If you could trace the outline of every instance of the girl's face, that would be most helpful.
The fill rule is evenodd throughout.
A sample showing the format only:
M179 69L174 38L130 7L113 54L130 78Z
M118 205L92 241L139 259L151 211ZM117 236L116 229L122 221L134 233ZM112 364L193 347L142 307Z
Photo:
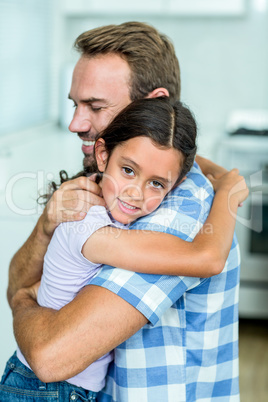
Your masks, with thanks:
M172 188L178 179L183 161L183 157L181 153L173 148L167 149L161 149L155 146L149 137L137 137L127 141L116 147L110 156L108 163L106 163L108 157L103 139L98 140L96 147L96 158L100 172L104 172L101 185L103 196L108 208L114 219L124 224L128 224L139 218L148 214L155 210L160 204L165 196Z

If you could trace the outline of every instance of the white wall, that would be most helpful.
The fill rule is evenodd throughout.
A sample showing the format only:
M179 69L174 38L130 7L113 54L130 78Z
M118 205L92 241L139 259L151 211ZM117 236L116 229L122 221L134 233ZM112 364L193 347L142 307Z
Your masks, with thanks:
M5 169L7 178L0 183L0 292L0 314L1 320L0 343L0 378L3 372L6 361L15 351L16 344L13 336L12 317L6 298L6 292L8 280L8 267L12 257L30 234L43 208L37 204L37 199L40 194L40 190L47 187L47 183L53 180L59 182L58 172L65 167L71 175L78 172L81 168L82 162L81 144L76 135L59 129L52 124L47 124L39 127L8 136L4 139L0 137L0 148L6 149L6 159L0 158L0 166L1 172Z
M57 30L52 57L57 66L76 60L77 56L71 49L72 44L77 35L96 26L132 20L140 20L152 24L165 33L173 40L181 66L182 76L182 100L190 106L197 118L200 130L199 137L200 153L216 160L216 150L219 141L224 135L226 120L231 110L239 108L261 108L268 109L268 40L268 17L267 10L262 13L256 10L256 4L267 6L267 0L252 0L247 2L248 7L245 15L234 17L167 17L126 15L121 17L111 16L70 16L61 17L57 13ZM5 159L0 155L1 174L7 168L9 177L21 171L35 173L40 169L45 175L50 171L55 173L62 168L68 168L74 172L79 169L82 158L79 141L73 136L67 138L63 132L52 130L48 127L37 131L29 136L25 133L9 144L0 143L0 151L6 154ZM3 187L0 181L0 216L1 234L0 251L1 259L0 282L0 309L1 317L0 348L0 374L3 370L5 362L14 349L15 343L12 334L12 319L5 297L9 261L14 253L26 238L34 225L37 216L28 217L12 216L6 205ZM21 203L28 208L32 207L36 197L36 187L33 192L34 182L21 182L20 191L16 195L16 202ZM53 74L53 114L57 109L57 103L59 82Z
M65 21L65 61L76 60L77 54L69 51L77 35L82 32L97 26L133 20L139 20L152 24L171 38L174 44L181 67L182 83L182 100L187 103L195 114L199 124L199 151L203 154L215 158L215 149L224 132L226 121L230 112L235 109L268 109L268 47L268 21L267 0L246 0L246 13L240 16L224 17L195 17L164 16L160 17L145 15L104 16L96 15L83 17L79 16L68 17Z

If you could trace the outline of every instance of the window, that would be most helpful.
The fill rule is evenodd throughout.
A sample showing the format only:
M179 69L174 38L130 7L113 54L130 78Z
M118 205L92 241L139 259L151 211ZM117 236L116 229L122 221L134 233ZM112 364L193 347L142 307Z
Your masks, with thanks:
M50 118L50 110L49 105L51 96L50 91L51 70L50 66L51 60L50 54L52 41L52 0L0 0L0 97L0 135L26 128L38 124L42 123Z

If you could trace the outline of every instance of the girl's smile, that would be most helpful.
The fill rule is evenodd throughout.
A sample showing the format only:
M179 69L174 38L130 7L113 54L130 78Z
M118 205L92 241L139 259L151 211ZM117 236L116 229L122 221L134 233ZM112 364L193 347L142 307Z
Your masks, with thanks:
M118 202L118 205L121 210L125 213L132 214L137 212L141 209L133 205L131 205L125 202L119 198L117 198Z
M149 137L139 136L126 141L115 148L109 157L105 148L105 144L104 140L100 138L96 145L96 157L98 165L100 171L104 172L102 180L102 191L105 202L114 219L124 224L128 224L140 217L148 214L155 210L160 204L165 196L172 188L178 179L183 161L183 157L180 151L173 148L167 148L156 146Z

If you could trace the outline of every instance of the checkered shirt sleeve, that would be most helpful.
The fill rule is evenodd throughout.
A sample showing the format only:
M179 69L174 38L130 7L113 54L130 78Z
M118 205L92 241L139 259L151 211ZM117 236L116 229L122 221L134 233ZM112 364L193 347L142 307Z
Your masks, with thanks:
M222 273L216 277L205 279L186 277L140 274L111 267L105 266L90 283L104 287L117 294L136 308L148 319L149 323L128 340L115 349L115 361L110 367L106 386L99 396L100 402L156 401L235 401L238 394L237 317L239 265L237 255L237 244L234 240L230 256ZM213 188L195 164L184 182L167 196L159 208L150 215L142 218L132 225L132 229L160 231L175 235L187 241L191 242L207 218L213 199Z

